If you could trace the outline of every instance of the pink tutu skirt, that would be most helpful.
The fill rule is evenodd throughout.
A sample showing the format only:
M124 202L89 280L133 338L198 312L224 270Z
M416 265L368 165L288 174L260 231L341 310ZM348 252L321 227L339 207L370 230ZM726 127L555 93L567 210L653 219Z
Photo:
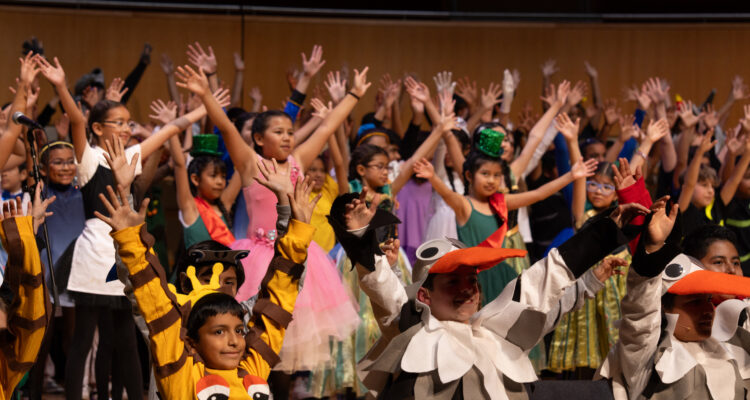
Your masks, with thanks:
M280 355L281 361L274 369L288 372L313 369L330 363L330 337L342 340L353 332L359 324L358 307L349 291L344 285L341 276L332 260L317 243L311 242L308 252L302 288L296 300L292 321L287 328ZM236 250L249 250L250 254L242 261L245 274L245 281L238 291L237 300L244 301L257 294L259 287L274 253L272 241L265 239L254 238L237 240L230 247Z

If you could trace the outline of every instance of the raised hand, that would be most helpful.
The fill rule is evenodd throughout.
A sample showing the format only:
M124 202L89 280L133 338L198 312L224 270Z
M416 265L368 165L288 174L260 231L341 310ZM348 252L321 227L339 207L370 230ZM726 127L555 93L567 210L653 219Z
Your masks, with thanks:
M2 204L2 218L0 218L0 221L4 219L13 218L19 216L23 216L23 210L22 201L21 197L16 197L15 199L11 200L4 201Z
M107 89L105 95L105 99L113 101L120 102L125 93L130 89L124 86L126 82L118 77L114 78L110 85Z
M600 282L604 282L611 277L615 275L624 275L625 273L622 267L628 266L628 262L622 258L616 257L607 257L594 268L593 272L595 276Z
M106 187L109 199L102 193L99 194L99 198L102 202L107 210L109 216L105 216L98 211L94 211L95 216L110 226L113 232L117 232L130 227L137 226L144 223L148 204L151 199L145 198L142 202L138 212L134 211L130 206L127 200L128 196L127 188L118 185L118 189L119 199L110 185Z
M577 81L573 88L571 88L569 93L567 97L567 104L572 107L580 103L586 95L587 87L586 83L582 81Z
M666 85L666 81L663 81L658 78L652 77L646 81L645 86L646 92L652 101L657 104L661 104L666 102L669 90L669 86Z
M577 142L578 135L580 126L580 118L576 118L575 123L571 121L567 113L561 113L556 116L555 121L555 129L559 131L563 135L567 142Z
M500 85L491 82L489 86L486 90L482 87L481 92L480 103L482 108L486 110L492 109L493 106L502 102L503 101L499 97L503 92L503 91Z
M646 215L651 211L646 207L637 203L636 203L619 204L611 213L610 217L616 224L620 228L622 228L630 223L635 217Z
M231 93L229 89L220 87L212 94L221 107L226 107L230 105L231 101Z
M317 116L318 118L325 119L328 114L332 111L333 107L333 102L329 101L328 105L327 105L317 98L313 98L309 104L316 110L313 112L313 116Z
M617 106L617 100L613 98L611 99L605 100L604 105L604 112L606 124L610 126L614 125L619 123L621 118L621 110Z
M19 58L21 64L19 77L22 82L28 85L32 84L40 71L40 68L35 60L41 56L34 56L32 52L29 52L25 57Z
M717 142L716 140L712 140L714 132L713 130L708 130L703 136L697 151L701 154L703 154L713 149Z
M681 106L678 110L679 115L684 125L688 128L692 127L702 118L704 114L695 115L693 111L693 104L690 100L686 100L688 101L683 102Z
M641 132L638 126L634 124L635 118L633 115L627 115L625 116L621 116L619 120L620 129L620 133L619 140L623 143L633 137L640 141L641 139Z
M437 73L433 78L436 86L436 90L438 94L448 93L452 96L454 92L456 86L456 82L452 81L452 72L448 71L443 71Z
M104 156L114 176L115 182L119 188L125 188L127 191L135 178L135 173L139 157L138 153L134 154L129 164L126 155L124 145L119 137L115 135L111 140L105 140L105 151Z
M341 71L330 71L324 84L329 93L331 98L336 105L345 97L346 93L346 80L341 80Z
M507 93L512 94L514 93L520 80L520 73L515 69L513 74L509 69L505 69L503 75L503 80L502 87L503 93ZM514 73L518 74L514 77ZM517 76L518 81L515 80Z
M309 59L306 57L305 52L301 53L302 58L303 70L304 75L309 78L315 76L322 67L326 62L326 61L322 59L323 51L322 46L318 45L314 45Z
M741 123L742 129L746 132L750 132L750 105L744 105L743 108L743 116L740 120L740 125Z
M742 100L750 98L750 91L748 91L748 86L744 84L743 78L737 74L732 81L732 90L731 95L734 100Z
M477 85L476 81L470 81L468 77L465 77L458 80L455 91L457 95L464 99L470 106L476 104L478 94Z
M528 100L524 106L519 115L518 129L527 134L533 127L539 119L540 117L538 114L534 115L533 112L533 108Z
M742 140L739 139L738 136L741 129L741 125L739 123L735 128L727 130L726 135L726 140L725 142L729 153L733 155L737 155L742 150L745 145L746 140L747 136L744 136Z
M270 190L280 199L286 198L288 194L292 194L294 190L290 176L290 169L288 169L284 172L279 169L277 162L273 157L270 162L266 160L259 160L257 163L260 174L253 177L256 181Z
M63 114L57 121L54 125L58 135L58 140L63 141L67 139L69 134L70 128L70 119L67 113L63 113Z
M174 73L174 64L170 57L166 53L162 53L160 59L160 65L163 71L166 75L170 75Z
M597 165L597 161L594 159L590 159L586 161L580 160L572 166L570 171L573 178L574 179L586 178L594 175Z
M205 52L199 42L195 41L195 46L188 44L188 49L186 53L190 63L200 70L202 70L208 75L216 74L217 68L217 61L213 50L211 46L208 46L208 53Z
M598 78L598 72L588 61L584 61L584 64L585 70L587 74L590 78L594 79Z
M62 86L66 86L65 75L64 70L59 61L57 57L54 58L54 66L51 64L43 57L40 56L35 58L41 72L49 82L53 85L57 87Z
M241 56L238 52L234 52L233 55L235 70L240 71L244 71L245 68L245 64Z
M187 89L198 96L203 96L209 93L209 85L207 77L202 68L199 68L197 72L187 65L183 67L178 67L174 75L180 80L175 84L179 87Z
M545 78L548 78L555 74L555 73L559 71L559 69L556 64L556 60L552 59L548 59L540 66L542 73Z
M310 196L312 192L313 186L312 180L310 176L306 176L303 181L302 175L297 178L297 183L294 188L294 193L287 193L287 194L292 211L292 215L294 219L305 223L309 223L315 208L322 195L322 192L313 198Z
M32 203L31 213L33 222L33 227L35 234L37 231L39 226L45 221L46 217L52 216L54 212L47 212L46 210L51 203L55 201L56 195L43 200L41 198L41 192L44 185L42 180L36 185L34 199Z
M367 82L367 73L370 67L366 66L361 72L356 69L354 71L353 85L350 91L355 95L359 97L363 97L367 90L371 86L371 82Z
M152 101L150 108L152 112L148 117L163 125L165 125L170 122L177 118L177 107L176 103L172 101L165 103L160 99Z
M263 97L261 92L259 88L257 87L252 87L249 93L249 96L255 104L260 104L262 101Z
M619 168L613 168L615 186L618 191L626 188L633 185L640 179L642 175L641 166L639 165L634 172L632 171L628 161L626 158L619 158L620 163Z
M665 118L658 121L650 121L646 133L646 138L652 143L656 143L668 134L669 134L669 125Z
M369 193L369 189L363 188L359 198L354 200L345 207L344 217L348 230L354 230L362 228L368 225L374 216L381 199L381 195L376 192L369 208L366 204L366 199Z
M717 112L716 112L711 104L707 104L705 112L704 121L705 124L708 129L712 129L718 124L719 120L719 116Z
M395 266L399 256L400 240L396 238L397 239L390 239L387 240L379 246L385 255L388 262L391 267Z
M414 172L417 177L429 180L434 176L434 166L428 161L424 158L416 161L413 167Z
M411 76L407 76L404 82L407 92L412 98L424 103L428 102L430 98L430 93L428 87L423 82L418 82L413 78Z
M663 201L658 201L652 205L651 210L653 216L647 228L648 235L645 239L645 248L648 253L652 253L660 249L671 232L675 223L679 208L679 204L673 204L668 215L667 212L667 198Z

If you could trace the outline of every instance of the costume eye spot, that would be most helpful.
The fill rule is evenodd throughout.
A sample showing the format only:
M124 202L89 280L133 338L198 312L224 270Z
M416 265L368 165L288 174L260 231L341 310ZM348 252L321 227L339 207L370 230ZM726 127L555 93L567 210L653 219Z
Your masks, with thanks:
M439 251L440 250L436 247L430 247L428 248L423 250L420 254L420 258L431 258L435 256Z
M674 263L669 265L665 268L665 275L670 278L678 278L682 275L684 271L684 267L683 266L679 264Z

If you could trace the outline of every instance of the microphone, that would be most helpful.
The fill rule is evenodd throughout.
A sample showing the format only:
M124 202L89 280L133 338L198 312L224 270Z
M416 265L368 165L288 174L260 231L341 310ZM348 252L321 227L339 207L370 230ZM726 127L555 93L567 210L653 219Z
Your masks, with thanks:
M32 119L26 116L22 112L18 111L12 115L13 122L20 125L24 125L30 128L39 129L44 129L41 125Z

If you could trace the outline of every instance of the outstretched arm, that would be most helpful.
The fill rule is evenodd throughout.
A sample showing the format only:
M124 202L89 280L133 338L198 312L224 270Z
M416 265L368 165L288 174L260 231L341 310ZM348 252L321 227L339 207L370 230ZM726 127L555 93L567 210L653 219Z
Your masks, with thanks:
M592 159L585 162L581 161L572 166L571 171L556 179L534 190L520 193L508 194L505 197L508 210L513 210L536 203L554 194L559 191L564 187L577 179L583 179L593 175L596 168L597 161Z
M425 179L429 181L433 188L443 199L447 205L453 209L456 215L456 224L463 226L467 222L471 213L471 206L468 199L464 196L451 190L435 173L434 166L425 159L421 159L414 164L414 171L417 177Z
M304 170L308 167L322 150L328 139L344 121L362 96L364 96L371 83L367 82L367 73L370 67L365 67L361 72L354 70L355 74L352 89L326 117L321 124L308 140L296 147L292 153L295 158Z
M242 178L242 186L249 186L252 182L257 173L257 157L253 148L246 143L234 125L225 114L219 101L210 91L207 77L201 68L197 72L188 66L177 68L176 75L179 80L178 86L189 90L200 97L209 116L219 129L225 142L227 149L237 171Z
M746 140L745 143L744 153L735 167L729 179L722 187L720 194L722 202L726 205L731 201L739 185L742 180L750 162L750 140Z
M20 59L21 63L21 69L20 76L14 99L10 109L9 116L11 116L18 111L26 113L27 98L29 89L33 81L39 72L35 59L30 53L25 57ZM23 126L13 122L11 117L9 117L7 128L0 137L0 166L4 166L7 163L10 156L15 150L17 140L23 129Z
M534 153L544 137L544 134L552 123L554 118L560 110L566 103L568 94L570 91L570 83L564 80L557 88L556 92L550 95L546 100L550 105L543 115L534 126L529 133L527 142L521 153L510 165L513 174L518 177L522 176Z
M55 88L60 99L63 108L68 115L70 122L72 137L72 142L74 146L77 162L81 163L86 146L88 145L86 131L86 119L68 90L65 78L65 72L56 56L54 59L54 66L42 57L36 57L37 64L39 65L41 72L50 82Z
M713 131L709 131L704 136L700 144L691 161L685 177L678 202L680 211L683 212L689 207L698 178L703 156L705 153L714 148L716 141L712 141Z

